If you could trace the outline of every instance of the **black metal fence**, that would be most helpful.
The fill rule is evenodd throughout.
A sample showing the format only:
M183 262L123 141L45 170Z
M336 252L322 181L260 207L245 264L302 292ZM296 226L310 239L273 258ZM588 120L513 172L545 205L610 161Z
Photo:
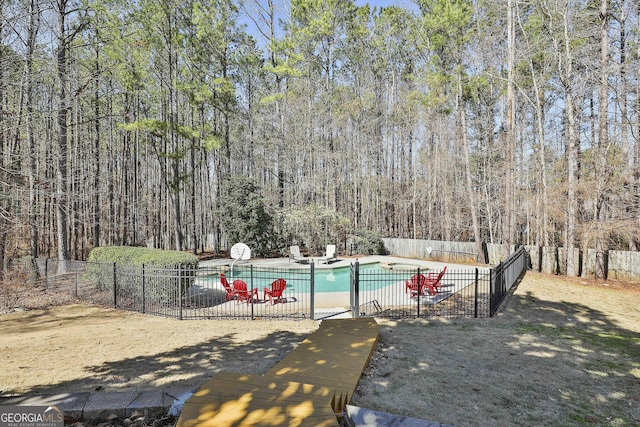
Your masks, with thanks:
M435 274L441 271L415 269L382 271L376 269L366 270L357 262L352 265L350 298L351 308L354 317L367 316L394 318L447 317L457 318L470 317L489 317L494 315L512 288L524 274L530 265L528 252L522 246L507 259L494 268L456 269L447 269L440 281L437 293L431 295L427 292L412 293L410 288L411 278L416 275Z
M522 246L511 255L492 270L490 300L490 316L494 315L514 285L519 281L531 264L528 251Z
M448 317L488 317L490 296L490 268L479 269L457 270L448 269L438 284L437 292L432 296L427 292L412 292L410 285L412 276L438 274L442 270L420 269L408 269L384 271L376 270L366 271L357 263L351 267L356 273L352 275L351 292L351 307L354 317L369 316L392 318Z
M251 265L234 268L233 272L228 271L228 266L197 268L186 268L180 265L173 268L82 262L66 263L62 267L55 259L39 263L43 281L49 284L64 282L77 298L91 303L148 314L179 319L241 318L246 319L269 318L303 319L313 317L313 267L300 269L264 268ZM229 295L222 284L221 275L226 273L229 281L240 280L245 282L251 294L251 298L241 299L234 295ZM287 285L283 297L273 303L267 291L271 290L271 284L278 279L284 279Z
M231 272L228 266L197 268L164 268L72 261L38 260L40 275L46 283L64 283L77 298L91 303L154 315L182 319L205 319L228 318L251 319L316 319L327 316L327 301L335 306L343 305L343 312L351 312L352 317L371 316L393 318L450 317L488 317L493 315L512 287L522 275L529 264L526 250L521 248L496 268L448 269L440 280L438 292L431 296L428 292L411 292L409 285L412 276L440 272L436 269L400 268L388 269L356 262L349 267L349 289L341 293L349 297L343 302L333 293L316 287L316 269L313 264L291 268L271 268L252 265L236 266ZM247 299L228 293L223 284L221 273L230 281L241 280L246 283L250 294ZM286 280L286 289L281 299L273 301L269 296L271 285L277 278ZM323 305L315 303L319 297Z

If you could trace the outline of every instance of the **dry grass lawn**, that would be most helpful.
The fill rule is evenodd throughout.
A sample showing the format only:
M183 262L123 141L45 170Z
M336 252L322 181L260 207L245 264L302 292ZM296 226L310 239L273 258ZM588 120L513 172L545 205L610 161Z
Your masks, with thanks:
M640 426L640 284L601 283L528 273L499 315L490 319L379 320L382 339L351 403L367 408L460 426L517 425L577 425ZM314 321L178 321L77 304L67 304L0 314L0 395L138 389L183 385L198 387L219 370L264 374L318 326Z
M351 400L356 405L459 426L558 425L640 426L640 285L605 284L533 273L528 273L501 313L492 319L425 320L396 322L382 321L381 341L367 372L361 380L359 393Z

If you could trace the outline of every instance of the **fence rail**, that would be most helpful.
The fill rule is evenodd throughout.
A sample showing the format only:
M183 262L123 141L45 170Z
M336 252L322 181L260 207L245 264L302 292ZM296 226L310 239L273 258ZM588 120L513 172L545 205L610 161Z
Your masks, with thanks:
M524 247L520 247L519 249L492 270L491 281L490 316L494 315L512 287L518 282L530 265L530 259L527 251Z
M165 268L74 261L61 264L54 260L39 260L40 275L45 282L66 282L76 298L96 304L148 314L179 319L215 319L219 318L250 319L315 319L323 309L315 310L316 290L314 265L304 268L269 268L252 265L237 267L230 273L227 266L192 268L181 266ZM349 283L349 308L353 317L371 316L391 318L452 317L488 317L494 315L502 301L529 265L527 250L521 248L496 268L448 269L441 279L439 291L434 295L409 292L407 285L413 275L433 273L424 269L366 269L357 261L350 266ZM244 280L251 294L250 298L241 299L227 293L221 281L222 272L236 280ZM286 287L282 300L273 303L266 293L276 279L285 279Z

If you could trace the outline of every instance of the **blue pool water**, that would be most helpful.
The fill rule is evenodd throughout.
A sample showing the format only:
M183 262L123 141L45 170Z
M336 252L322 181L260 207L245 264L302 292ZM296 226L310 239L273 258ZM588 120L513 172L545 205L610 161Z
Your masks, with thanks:
M328 270L321 270L319 269L315 270L315 278L314 283L316 292L349 292L350 280L350 267L341 267Z
M299 269L267 271L254 268L253 274L249 268L235 267L232 272L227 272L227 279L240 279L258 288L269 287L272 281L280 277L287 281L287 288L293 289L300 292L310 292L309 270L303 270L302 274ZM316 292L349 292L350 282L350 266L328 269L315 268L314 284ZM363 264L358 267L363 278L362 274L370 275L367 281L367 289L377 289L399 280L399 278L377 264Z

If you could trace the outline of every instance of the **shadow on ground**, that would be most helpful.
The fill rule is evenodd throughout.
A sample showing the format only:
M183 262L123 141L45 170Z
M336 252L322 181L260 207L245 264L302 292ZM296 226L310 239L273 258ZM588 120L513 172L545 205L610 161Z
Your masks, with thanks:
M571 302L564 300L562 293L554 294L554 288L542 293L525 280L511 297L500 316L489 319L435 319L398 322L383 321L379 347L351 403L362 407L455 425L640 425L640 332L622 324L619 319L626 317L623 310L629 310L628 316L638 316L628 298L634 298L640 303L640 295L623 292L603 295L580 288L582 302Z
M207 381L217 372L223 370L241 373L260 374L265 373L303 340L309 334L278 330L257 334L261 337L251 340L243 339L242 326L249 332L251 328L260 328L259 322L240 321L236 323L228 321L209 321L202 323L202 327L221 328L232 323L235 330L196 343L149 355L121 358L85 368L87 376L83 378L46 384L47 378L43 376L41 385L32 387L21 394L30 395L42 395L66 392L142 390L178 386L192 386L196 388ZM95 328L99 331L100 323L112 316L118 320L117 332L124 335L125 340L118 340L119 345L137 347L143 355L145 344L136 333L135 328L127 325L127 314L117 311L110 312L96 307L96 312L87 314L87 306L79 306L76 314L75 306L71 306L63 316L59 311L47 309L26 313L18 319L4 318L2 325L6 330L20 328L24 333L39 332L38 337L46 336L43 340L53 351L59 342L72 335L77 328ZM86 346L76 348L65 342L64 351L57 350L61 354L50 370L64 370L66 366L81 363L83 353L87 352ZM117 358L117 347L114 353L113 343L105 343L111 353L111 358ZM102 352L98 345L88 351ZM188 326L187 321L175 324ZM210 335L217 335L214 329ZM5 389L5 394L12 391ZM85 315L79 315L84 310ZM275 329L271 323L270 328Z

